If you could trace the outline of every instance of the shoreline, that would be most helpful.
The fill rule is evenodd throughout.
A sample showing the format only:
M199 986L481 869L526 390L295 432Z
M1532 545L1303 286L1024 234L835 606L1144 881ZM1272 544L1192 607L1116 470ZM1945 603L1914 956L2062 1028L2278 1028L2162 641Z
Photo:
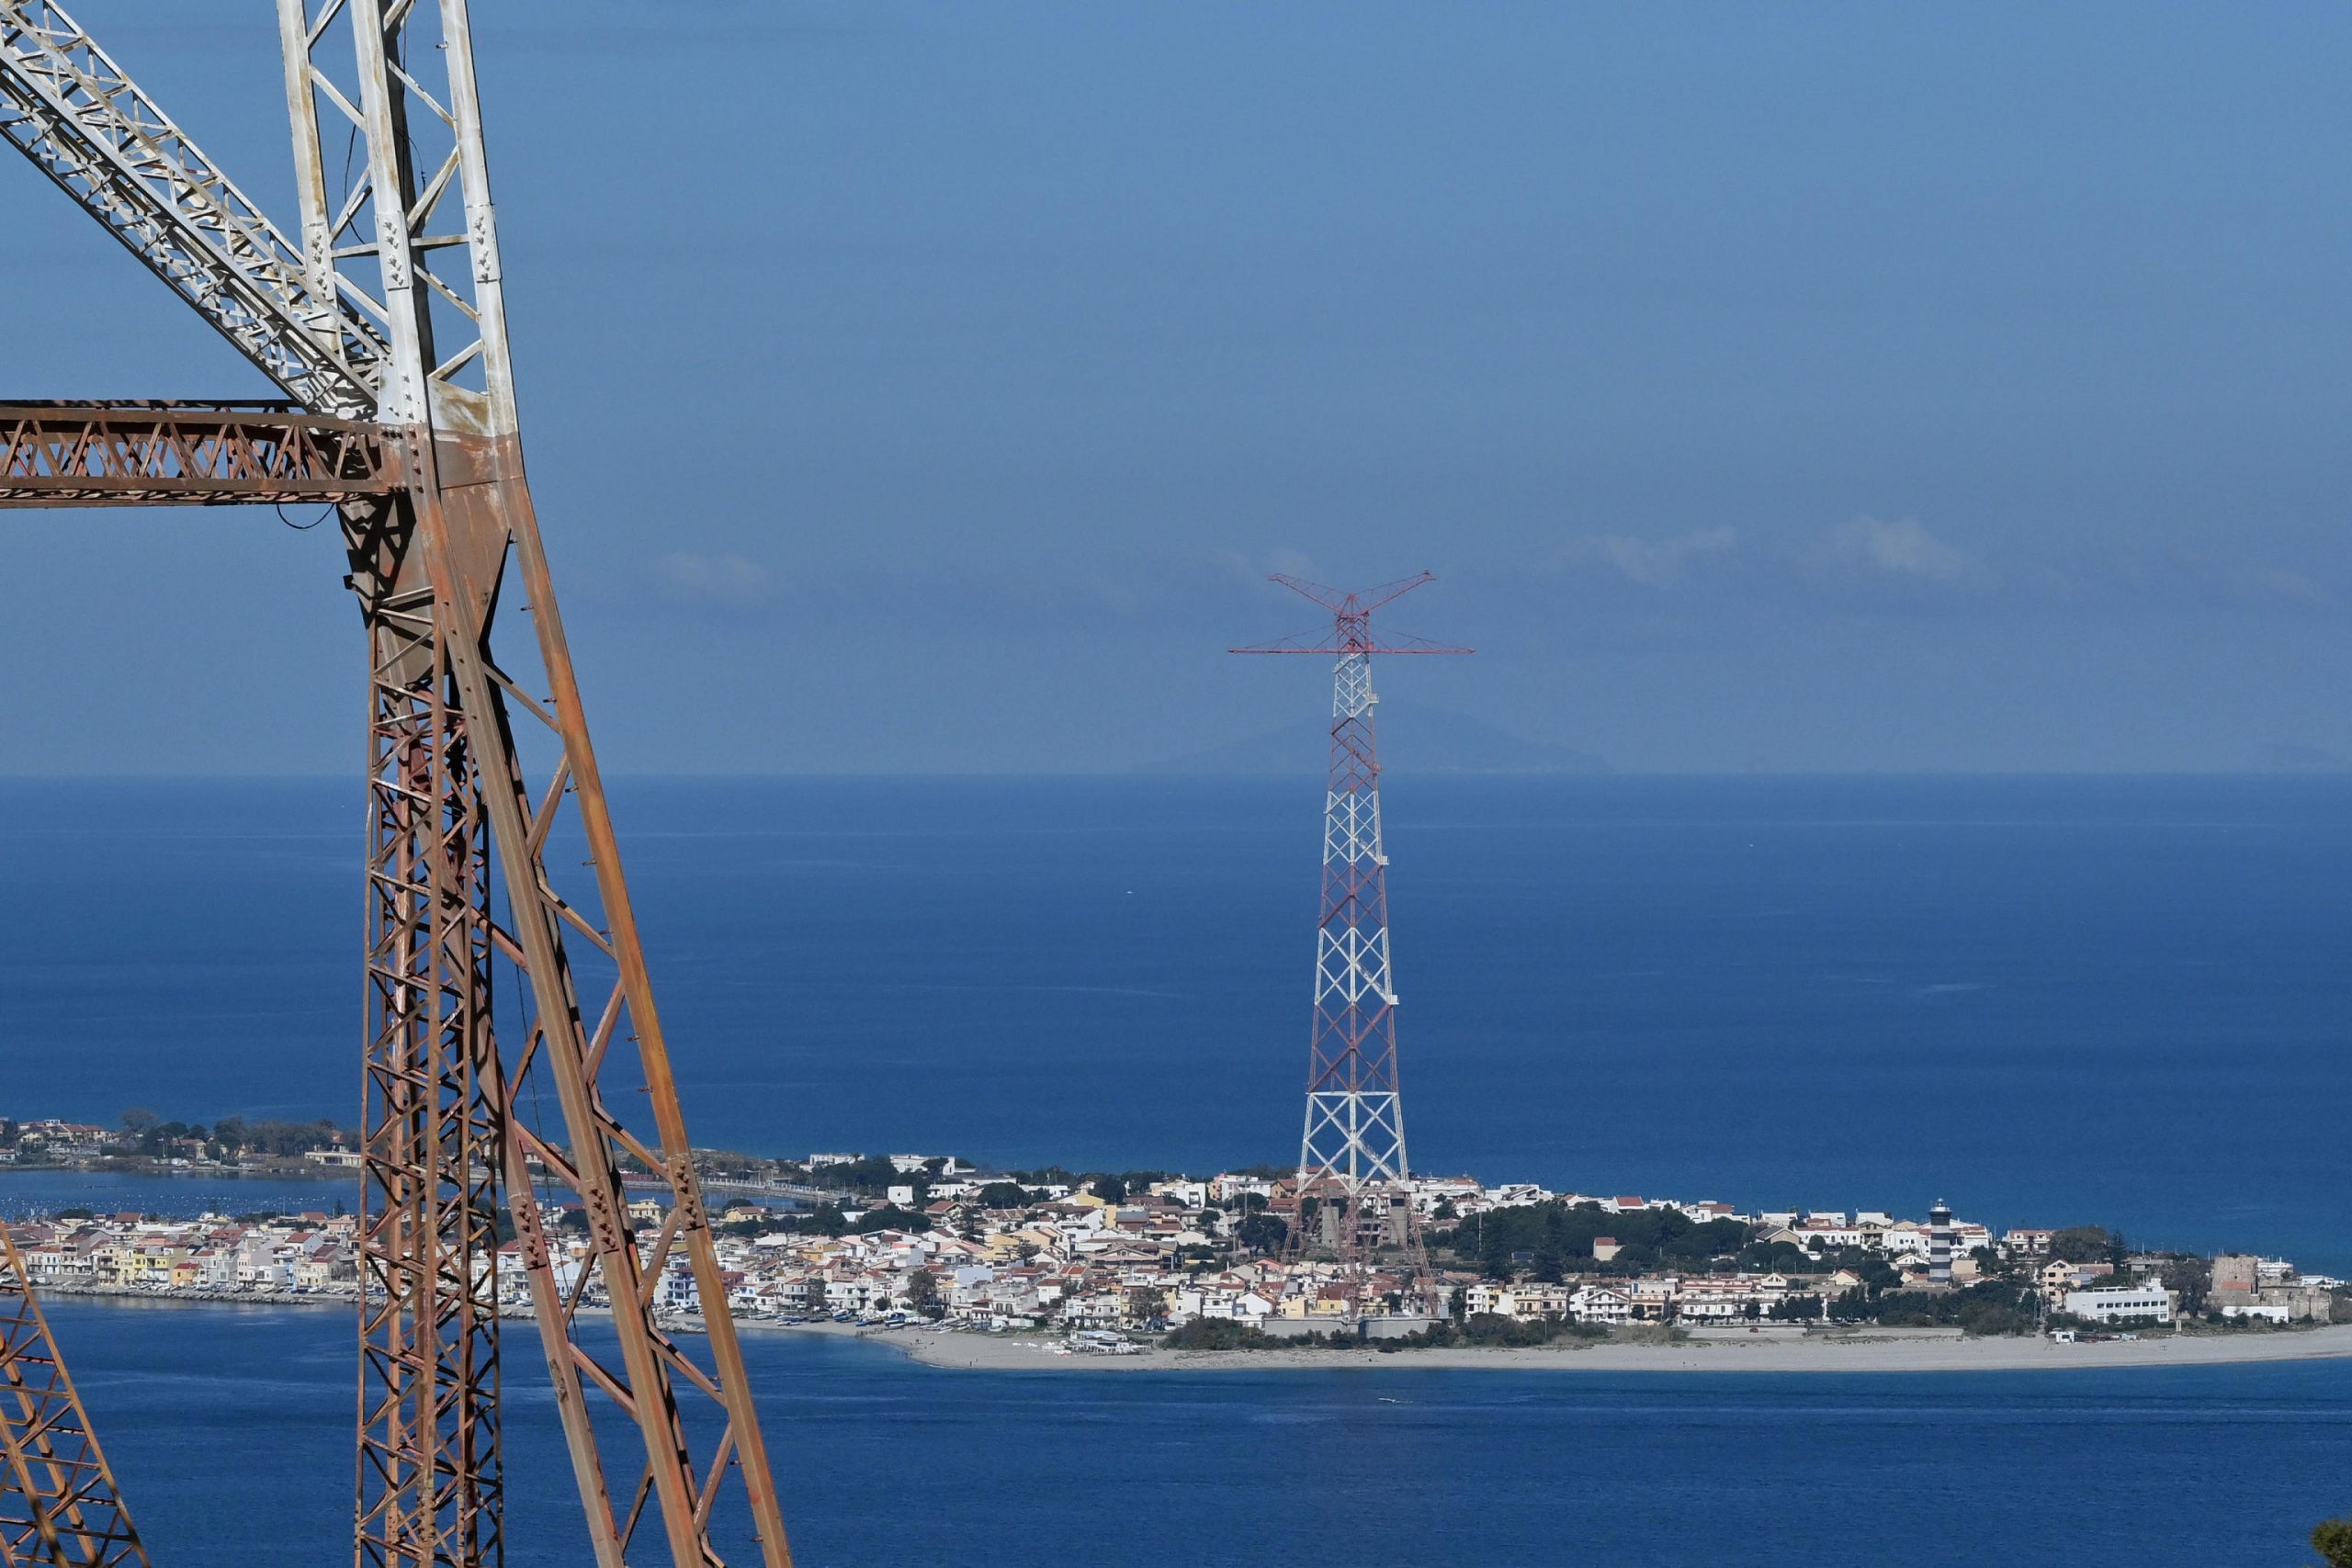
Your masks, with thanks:
M741 1336L811 1336L864 1341L922 1365L948 1371L1150 1372L1412 1370L1642 1373L1954 1373L2239 1365L2352 1358L2352 1323L2293 1329L2062 1344L2039 1336L1971 1337L1945 1329L1864 1329L1841 1334L1764 1335L1703 1330L1675 1345L1566 1341L1547 1347L1399 1350L1300 1348L1205 1351L1148 1348L1125 1355L1067 1353L1063 1335L947 1332L820 1322L790 1325L739 1318ZM78 1300L185 1305L354 1309L356 1295L336 1293L152 1292L119 1286L50 1286L36 1287L44 1301ZM671 1332L704 1333L698 1315L666 1321ZM508 1308L501 1317L529 1320L528 1309ZM605 1315L601 1308L583 1308L583 1316Z
M788 1325L744 1323L744 1332L815 1333L869 1340L927 1366L959 1371L1148 1372L1348 1370L1540 1371L1570 1373L1954 1373L2230 1365L2352 1358L2352 1324L2277 1331L2063 1344L2041 1337L1971 1337L1942 1330L1866 1330L1848 1335L1772 1337L1702 1334L1674 1345L1566 1343L1553 1347L1338 1351L1317 1348L1198 1351L1150 1348L1131 1355L1057 1354L1058 1337L865 1328L835 1324Z

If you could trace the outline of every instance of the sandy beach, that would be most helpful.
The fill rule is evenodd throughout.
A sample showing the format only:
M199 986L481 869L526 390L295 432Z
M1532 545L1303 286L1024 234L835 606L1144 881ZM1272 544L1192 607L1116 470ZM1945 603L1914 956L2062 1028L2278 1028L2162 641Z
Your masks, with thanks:
M1673 1345L1566 1343L1539 1348L1378 1351L1298 1349L1207 1352L1151 1349L1124 1357L1057 1353L1061 1337L862 1329L842 1324L798 1325L745 1325L752 1332L820 1333L858 1337L892 1348L925 1364L951 1370L1107 1372L1316 1370L1368 1368L1626 1372L1950 1372L2166 1367L2314 1359L2352 1356L2352 1324L2303 1330L2152 1337L2062 1345L2041 1337L1968 1337L1943 1330L1870 1330L1829 1336L1701 1335Z
M1191 1351L1149 1348L1125 1355L1067 1353L1062 1333L992 1334L861 1326L827 1321L789 1325L739 1319L740 1332L851 1337L889 1348L924 1364L948 1370L1105 1372L1321 1370L1361 1368L1643 1372L1951 1372L2181 1366L2290 1361L2352 1357L2352 1323L2312 1328L2177 1336L2061 1345L2045 1337L1967 1337L1951 1329L1867 1328L1826 1335L1772 1329L1752 1335L1739 1330L1702 1329L1674 1344L1604 1343L1572 1340L1535 1348ZM353 1296L330 1293L143 1292L111 1287L48 1287L48 1295L204 1305L354 1307ZM667 1320L673 1332L700 1333L700 1319L689 1314ZM501 1315L527 1318L527 1311L514 1307Z

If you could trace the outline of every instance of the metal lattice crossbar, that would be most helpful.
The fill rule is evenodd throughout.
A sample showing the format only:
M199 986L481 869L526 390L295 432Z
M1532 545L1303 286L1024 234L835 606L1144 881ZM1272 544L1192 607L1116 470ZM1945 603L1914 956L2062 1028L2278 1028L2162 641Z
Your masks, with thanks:
M313 416L281 408L235 408L206 404L0 404L0 506L340 502L389 494L404 485L397 444L384 428L370 423Z

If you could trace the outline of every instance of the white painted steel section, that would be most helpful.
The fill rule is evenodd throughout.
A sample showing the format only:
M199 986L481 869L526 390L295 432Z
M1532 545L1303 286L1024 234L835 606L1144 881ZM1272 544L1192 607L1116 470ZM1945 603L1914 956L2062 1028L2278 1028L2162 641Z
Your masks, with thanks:
M48 0L0 0L0 137L11 142L293 399L314 412L363 418L373 410L387 348L382 336L319 296L301 254L67 13Z
M1351 1194L1372 1184L1403 1180L1409 1175L1400 1097L1393 1086L1394 1062L1364 1062L1362 1055L1386 1058L1391 1037L1385 1028L1367 1036L1340 1087L1309 1090L1300 1161L1303 1180L1339 1179ZM1396 1006L1383 898L1363 906L1370 918L1352 923L1332 920L1319 929L1314 997L1318 1072L1329 1052L1330 1021L1352 1010L1369 1012ZM1360 789L1327 789L1324 839L1325 876L1371 881L1386 866L1375 775ZM1334 721L1367 720L1376 704L1368 655L1348 652L1334 665ZM1382 1082L1364 1082L1366 1068L1380 1072Z
M336 294L380 329L393 345L380 418L479 434L511 435L517 427L503 299L503 274L484 147L467 0L277 0L308 276L333 276ZM330 181L328 151L339 144L366 150L344 180Z

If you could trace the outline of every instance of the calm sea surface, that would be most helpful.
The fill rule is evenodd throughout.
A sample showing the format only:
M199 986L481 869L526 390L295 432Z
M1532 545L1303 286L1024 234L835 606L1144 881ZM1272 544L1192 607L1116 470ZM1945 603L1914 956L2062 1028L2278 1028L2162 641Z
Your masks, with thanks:
M1920 1210L1937 1195L1995 1224L2106 1222L2150 1242L2261 1247L2352 1273L2352 1199L2342 1178L2352 916L2352 782L2338 780L1422 780L1396 776L1386 799L1412 1147L1420 1168L1742 1202ZM2026 1375L1599 1377L1419 1371L1144 1377L943 1373L861 1345L763 1337L752 1349L805 1563L1556 1563L1871 1565L1910 1557L2126 1568L2296 1564L2311 1521L2352 1507L2352 1364ZM1295 1150L1317 842L1318 783L1096 780L628 784L616 804L697 1139L767 1150L919 1148L1004 1162L1204 1168ZM0 783L0 1113L351 1116L357 1091L359 796L349 784ZM263 1561L347 1530L353 1362L348 1314L63 1302L55 1314L163 1560L187 1568ZM550 1406L522 1353L512 1358L513 1562L580 1562ZM332 1204L336 1184L67 1179L0 1174L0 1213L62 1202L175 1210Z
M1880 1568L1897 1562L1995 1562L2026 1568L2295 1568L2310 1522L2346 1507L2345 1455L2352 1450L2352 1365L1924 1376L1367 1371L1161 1374L939 1371L857 1343L753 1334L746 1345L798 1559L807 1568L1350 1564L1421 1568L1435 1562L1530 1568L1584 1563L1668 1568ZM64 1302L53 1314L159 1563L201 1568L329 1559L349 1529L354 1357L346 1312ZM509 1357L509 1562L519 1568L571 1568L587 1558L553 1411L519 1344Z
M2108 1223L2148 1242L2258 1247L2352 1273L2352 1184L2340 1177L2352 1060L2352 781L2337 779L1417 779L1404 773L1386 787L1408 1125L1417 1167L1606 1191L1919 1213L1937 1196L1993 1224ZM1286 1159L1297 1147L1320 782L1114 780L640 782L621 786L616 808L696 1139L756 1149L949 1150L984 1160L1131 1168ZM179 1117L353 1115L358 1091L359 792L344 781L162 783L0 782L0 1112L112 1119L134 1102Z

